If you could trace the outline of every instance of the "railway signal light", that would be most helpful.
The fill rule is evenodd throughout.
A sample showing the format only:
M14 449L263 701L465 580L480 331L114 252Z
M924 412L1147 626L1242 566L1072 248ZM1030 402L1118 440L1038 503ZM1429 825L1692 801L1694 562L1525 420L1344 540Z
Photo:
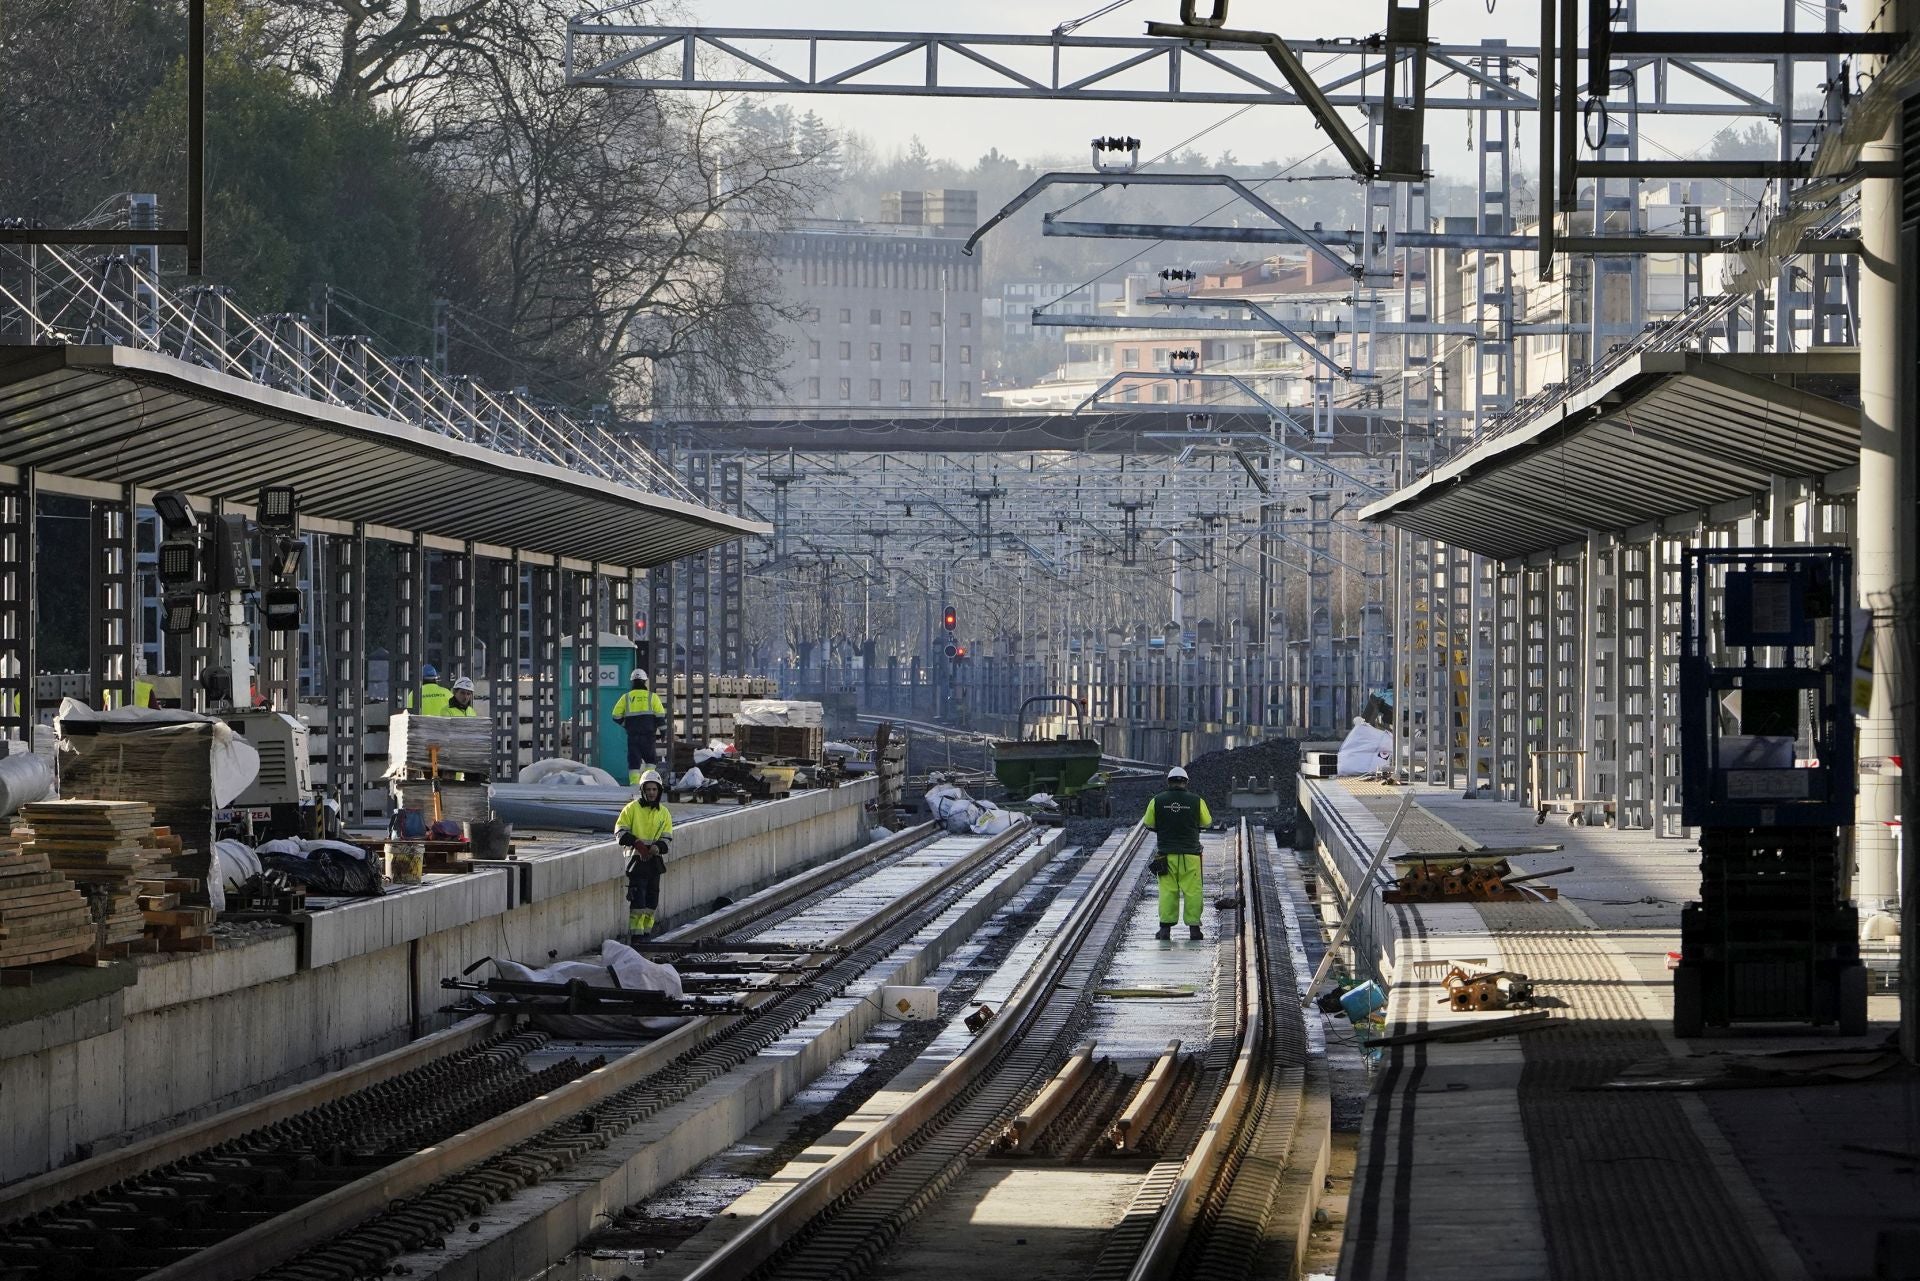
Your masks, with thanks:
M957 614L953 606L947 606L943 614L943 625L946 630L951 632L957 628Z

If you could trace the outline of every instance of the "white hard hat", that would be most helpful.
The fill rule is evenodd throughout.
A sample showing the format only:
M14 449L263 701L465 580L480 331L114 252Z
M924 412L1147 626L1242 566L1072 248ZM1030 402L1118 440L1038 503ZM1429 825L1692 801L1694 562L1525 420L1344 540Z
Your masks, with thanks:
M1177 780L1186 781L1189 777L1187 771L1182 767L1176 765L1168 770L1166 777L1169 781Z
M637 681L643 683L649 683L649 678L647 672L642 669L637 668L632 670L630 677L630 681Z
M475 688L473 681L467 677L460 677L453 682L452 689L456 692L464 692L473 693Z
M638 785L643 788L650 783L659 786L664 790L664 783L658 772L652 769L648 769L642 775Z

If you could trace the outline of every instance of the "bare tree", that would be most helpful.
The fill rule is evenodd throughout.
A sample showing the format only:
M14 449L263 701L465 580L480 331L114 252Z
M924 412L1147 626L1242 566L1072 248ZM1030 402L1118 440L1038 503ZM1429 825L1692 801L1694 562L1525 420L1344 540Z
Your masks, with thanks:
M462 81L505 76L516 63L548 54L567 17L566 8L544 0L240 0L273 47L277 61L336 102L373 103L425 117L431 114L439 96Z
M548 382L545 392L575 399L585 385L633 410L654 410L665 394L678 406L731 404L778 391L784 312L768 237L797 215L813 211L836 145L831 135L782 118L779 129L722 97L576 89L565 84L559 45L571 5L545 0L251 0L268 8L284 64L338 99L376 103L405 117L421 155L447 196L445 242L472 293L455 295L485 326L462 370L509 382Z

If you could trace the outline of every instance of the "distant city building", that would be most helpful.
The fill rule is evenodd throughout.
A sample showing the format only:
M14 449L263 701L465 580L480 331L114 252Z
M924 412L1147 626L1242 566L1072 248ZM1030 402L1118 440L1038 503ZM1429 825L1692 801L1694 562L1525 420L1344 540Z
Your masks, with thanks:
M1099 314L1101 309L1125 301L1126 291L1123 281L1102 281L1083 287L1076 282L1029 278L1005 282L996 296L986 299L986 312L990 326L998 321L1001 350L1009 354L1021 347L1031 345L1048 347L1064 357L1070 328L1063 326L1033 324L1033 314L1037 308L1064 317L1085 317Z
M977 224L978 195L971 191L887 192L882 198L882 221L809 220L795 224L778 238L776 256L786 297L802 314L788 329L788 364L785 374L791 412L808 417L847 417L972 410L979 405L985 341L981 259L960 253L965 238Z

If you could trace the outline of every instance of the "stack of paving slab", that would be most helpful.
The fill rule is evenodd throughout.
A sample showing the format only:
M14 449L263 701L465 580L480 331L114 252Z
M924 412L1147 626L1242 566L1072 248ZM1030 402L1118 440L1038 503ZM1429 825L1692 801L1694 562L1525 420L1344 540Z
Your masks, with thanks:
M674 711L683 721L694 712L694 700L704 696L707 719L705 733L709 738L732 739L736 732L739 714L745 700L769 697L777 686L771 678L725 675L687 674L674 675L672 686Z
M22 817L33 832L28 851L44 855L52 869L64 875L90 899L98 935L92 949L105 956L143 950L190 951L211 950L214 909L205 905L182 905L180 898L200 891L201 880L180 876L174 861L182 855L182 843L166 829L153 827L153 807L145 802L66 800L35 803L23 808Z
M88 898L62 874L52 869L46 853L29 848L27 832L0 836L0 966L15 967L54 961L88 952L95 946L98 933Z

